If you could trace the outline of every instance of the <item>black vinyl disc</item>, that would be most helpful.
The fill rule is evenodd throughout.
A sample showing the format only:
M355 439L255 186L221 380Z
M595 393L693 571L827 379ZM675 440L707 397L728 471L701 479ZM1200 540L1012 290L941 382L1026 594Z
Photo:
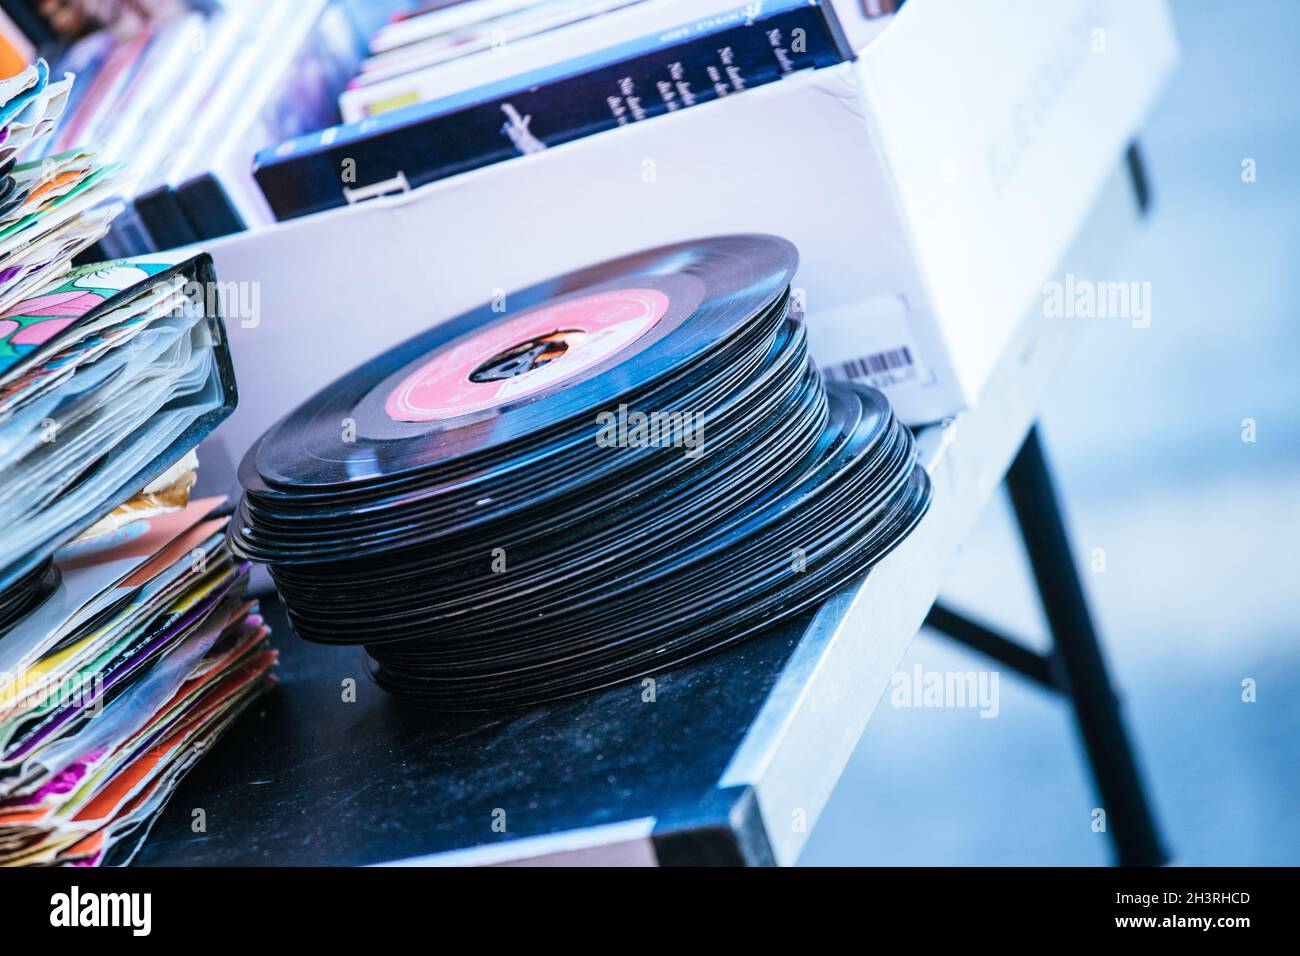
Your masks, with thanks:
M50 559L23 575L0 595L0 636L42 603L56 590L61 580L60 568Z
M442 470L543 432L669 374L731 337L789 285L798 256L789 242L771 236L731 236L669 246L620 258L558 277L474 309L394 348L327 387L271 429L256 448L241 476L267 494L355 487L437 467ZM350 421L356 432L342 440Z
M726 645L811 606L867 570L909 533L929 505L929 479L915 461L912 439L880 393L862 386L826 385L808 355L805 329L788 314L796 254L789 242L769 236L731 236L649 250L574 272L474 310L388 351L322 391L267 432L240 464L245 493L230 527L231 545L242 556L268 563L298 636L314 642L366 645L376 682L394 693L435 710L460 711L528 706L629 681Z

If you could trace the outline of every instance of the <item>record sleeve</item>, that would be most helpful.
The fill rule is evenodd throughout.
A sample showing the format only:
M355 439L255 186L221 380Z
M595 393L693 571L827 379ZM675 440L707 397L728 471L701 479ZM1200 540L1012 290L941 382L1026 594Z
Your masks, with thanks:
M0 407L12 427L14 415L23 410L27 390L41 387L44 401L57 402L65 389L62 380L48 388L49 376L64 375L68 349L102 349L110 345L93 335L86 339L81 331L104 321L138 298L168 287L177 289L205 332L202 339L211 356L203 380L190 385L188 400L169 406L167 428L142 428L118 441L91 462L82 461L75 485L57 499L57 520L50 515L30 515L34 537L19 538L12 523L0 553L0 591L47 561L57 547L78 535L180 460L232 412L237 402L237 388L223 322L215 294L215 275L209 255L201 255L177 264L150 268L132 266L148 276L120 291L72 289L57 295L60 305L49 298L10 313L5 336L0 342ZM30 474L35 482L49 456L28 435L17 436L10 426L7 435L15 449L4 465L10 486ZM74 319L68 319L67 305L96 299L100 301ZM58 418L33 420L35 428L45 428L58 427ZM95 281L93 270L84 270L69 282ZM58 432L45 448L59 451ZM41 315L41 307L56 307L63 310ZM91 375L95 367L93 360L83 366Z

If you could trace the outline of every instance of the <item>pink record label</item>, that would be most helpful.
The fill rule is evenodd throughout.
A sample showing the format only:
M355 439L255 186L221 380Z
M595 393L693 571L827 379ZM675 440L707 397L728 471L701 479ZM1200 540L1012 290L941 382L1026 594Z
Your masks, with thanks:
M669 297L656 289L634 288L603 291L546 306L484 329L434 357L404 379L390 394L384 407L392 420L411 422L437 421L487 409L530 395L589 368L628 346L655 325L668 309Z

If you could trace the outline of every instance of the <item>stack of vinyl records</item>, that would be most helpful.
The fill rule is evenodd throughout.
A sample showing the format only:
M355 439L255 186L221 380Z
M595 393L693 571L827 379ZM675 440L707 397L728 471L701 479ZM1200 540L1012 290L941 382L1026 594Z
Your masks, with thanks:
M0 864L103 863L128 858L181 774L265 683L273 660L256 607L243 597L248 567L235 561L225 543L225 519L209 518L218 501L189 502L197 461L192 449L235 408L236 390L208 256L173 264L112 264L68 269L69 252L87 241L86 223L108 223L98 171L57 161L39 170L17 166L13 181L18 204L0 246L0 274L8 280L0 322L0 469L6 484L0 504L0 819ZM31 131L27 145L52 129L47 73L42 63L4 85L5 142Z
M268 563L297 634L313 642L365 644L379 685L419 704L450 711L523 707L609 687L706 654L804 611L862 575L909 533L929 505L929 478L915 462L912 440L880 393L864 386L825 383L808 356L803 325L789 314L796 250L781 238L751 235L722 237L655 249L574 272L496 300L400 345L326 388L271 429L242 461L240 477L246 490L230 532L236 554Z

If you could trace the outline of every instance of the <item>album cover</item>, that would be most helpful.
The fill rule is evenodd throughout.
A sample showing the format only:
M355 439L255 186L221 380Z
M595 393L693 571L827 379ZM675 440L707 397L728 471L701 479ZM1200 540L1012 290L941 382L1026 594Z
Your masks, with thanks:
M853 57L829 3L782 0L754 11L748 7L673 28L545 68L362 121L286 141L256 155L255 176L277 218L286 219L341 205L373 193L403 189L741 92L805 69L830 66Z

